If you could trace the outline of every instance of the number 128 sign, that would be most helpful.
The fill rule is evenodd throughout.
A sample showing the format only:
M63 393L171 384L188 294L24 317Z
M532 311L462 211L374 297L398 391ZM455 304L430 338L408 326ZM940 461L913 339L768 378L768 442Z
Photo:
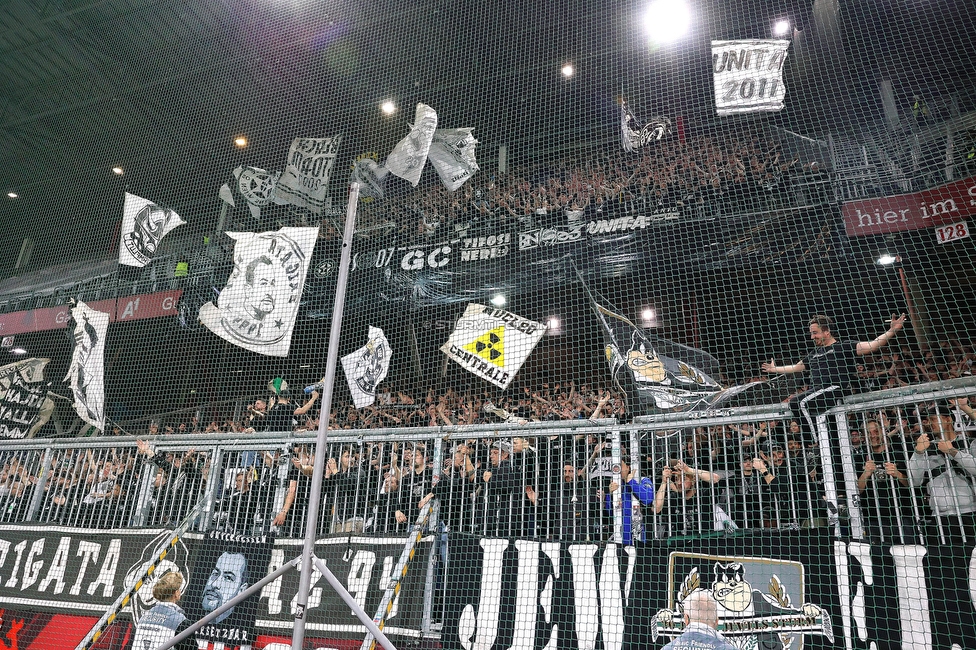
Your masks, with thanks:
M938 227L935 230L937 242L942 244L970 237L970 232L966 221L959 222Z

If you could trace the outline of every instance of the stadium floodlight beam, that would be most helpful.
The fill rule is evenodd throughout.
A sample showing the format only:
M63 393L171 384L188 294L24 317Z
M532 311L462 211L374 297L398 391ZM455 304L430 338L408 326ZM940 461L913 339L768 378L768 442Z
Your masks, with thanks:
M687 34L690 28L692 19L690 9L685 0L656 0L647 7L643 17L643 25L648 36L656 43L668 43L676 41Z
M124 173L124 169L120 166L115 166L112 168L112 172L117 175L123 175Z
M774 36L780 37L788 35L791 30L792 25L789 20L785 19L778 19L773 25L772 31Z
M574 66L570 63L567 63L562 66L561 71L562 75L567 78L571 78L575 72Z
M11 354L19 355L23 355L27 353L26 349L25 349L21 347L17 347L10 350Z
M895 255L888 253L881 253L876 260L876 264L886 266L893 264L899 261L899 257Z
M391 100L386 100L382 102L381 107L380 107L383 113L387 115L391 115L395 113L397 109L395 102Z
M14 199L19 198L19 194L13 191L9 191L8 193L7 191L7 195L10 199Z
M490 300L491 304L495 306L500 308L506 305L507 303L506 297L500 293L494 295Z

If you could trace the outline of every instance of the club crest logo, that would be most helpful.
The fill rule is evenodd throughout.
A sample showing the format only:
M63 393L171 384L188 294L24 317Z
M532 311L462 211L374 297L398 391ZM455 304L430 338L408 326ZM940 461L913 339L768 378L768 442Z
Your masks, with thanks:
M708 591L718 604L719 630L730 643L743 650L769 649L786 650L801 650L805 633L825 636L833 644L834 636L829 615L820 606L806 601L804 593L804 566L798 562L760 558L725 557L685 553L672 553L669 562L669 607L657 611L652 634L655 641L661 636L676 637L683 632L683 601L695 591Z

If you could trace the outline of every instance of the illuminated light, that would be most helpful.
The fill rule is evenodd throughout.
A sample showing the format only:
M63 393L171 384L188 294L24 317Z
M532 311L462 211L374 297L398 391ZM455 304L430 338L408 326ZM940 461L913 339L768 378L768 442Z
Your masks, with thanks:
M649 5L643 18L644 29L652 40L659 43L668 43L673 42L686 35L690 28L692 19L689 7L683 0L657 0Z
M491 304L499 308L505 306L507 303L506 297L501 294L497 294L490 299Z
M27 353L27 351L23 348L19 347L9 350L13 354L22 355Z
M15 192L11 191L7 193L7 196L12 199L20 198L19 197L19 195Z
M651 308L647 308L642 311L642 319L647 320L651 320L655 319L656 315L655 310Z
M116 166L112 168L112 172L117 175L122 175L124 174L124 170L121 166Z
M234 144L239 148L243 148L248 145L248 141L246 137L242 136L239 136L234 139Z
M773 28L773 34L776 36L786 36L791 30L791 22L785 19L780 19L774 23Z
M883 253L877 258L876 263L879 265L889 265L893 264L897 262L899 257L888 253Z
M383 113L387 115L391 115L395 113L397 109L396 104L391 100L385 100L381 105L381 109Z
M574 65L567 63L561 68L561 72L563 76L569 78L573 76L575 72Z
M552 316L547 320L547 324L549 328L554 329L559 329L561 324L560 319L556 316Z
M311 364L304 364L299 366L302 369L306 369L311 368Z

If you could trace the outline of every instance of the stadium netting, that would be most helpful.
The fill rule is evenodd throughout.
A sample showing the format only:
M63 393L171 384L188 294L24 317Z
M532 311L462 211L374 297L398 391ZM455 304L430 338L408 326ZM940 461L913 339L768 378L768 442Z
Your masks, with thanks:
M0 7L0 431L0 648L147 650L162 648L267 649L631 650L649 648L966 648L976 636L971 558L976 551L976 297L976 257L969 222L976 213L976 6L968 2L678 0L614 3L449 2L111 1L79 3L10 1Z

